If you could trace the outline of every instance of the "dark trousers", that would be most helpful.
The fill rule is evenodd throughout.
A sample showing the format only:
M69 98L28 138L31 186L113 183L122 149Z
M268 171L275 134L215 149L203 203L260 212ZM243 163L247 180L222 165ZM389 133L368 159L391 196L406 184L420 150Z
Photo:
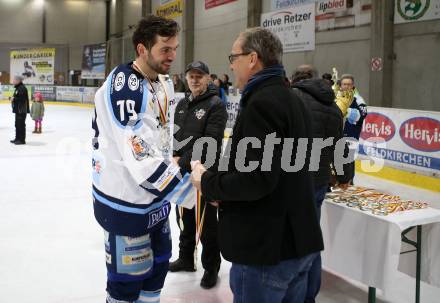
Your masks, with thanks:
M308 274L308 278L306 290L305 303L314 303L315 299L319 292L321 285L322 262L320 253L318 253L316 258L313 260L312 265L310 269ZM315 202L317 210L318 219L320 220L321 216L321 207L328 189L327 185L321 187L316 189L314 194L315 198Z
M25 122L27 114L20 114L16 113L15 116L15 123L16 133L15 140L25 142L26 132L26 126Z
M217 238L217 226L218 222L217 217L217 208L206 202L205 212L206 210L201 238L201 242L203 246L201 257L203 268L208 271L218 271L221 261L219 248ZM179 238L179 258L190 262L194 260L194 253L196 241L196 233L195 208L189 209L183 208L183 213L182 217L184 226L183 231L181 230ZM177 218L177 222L179 225L180 218L179 207L176 207ZM202 199L202 212L205 205L204 199Z

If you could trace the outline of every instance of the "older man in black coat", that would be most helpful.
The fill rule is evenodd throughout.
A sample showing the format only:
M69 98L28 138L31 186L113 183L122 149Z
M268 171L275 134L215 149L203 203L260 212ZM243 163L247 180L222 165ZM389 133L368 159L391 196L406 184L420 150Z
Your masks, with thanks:
M187 66L185 73L189 91L176 107L174 116L175 130L174 138L179 142L190 141L174 152L178 164L184 172L191 172L190 160L198 155L194 155L194 142L200 138L206 138L213 139L217 143L215 155L209 160L214 160L212 170L216 169L216 161L221 150L222 141L227 120L227 112L225 106L217 95L217 90L208 88L209 76L209 67L201 61L195 61ZM203 246L201 257L203 267L205 271L200 284L204 288L208 289L214 287L217 282L217 276L221 261L217 238L217 208L206 202L202 196L201 204L204 221L200 239ZM194 252L196 245L196 214L195 209L186 209L176 206L177 220L181 230L179 240L179 258L170 264L169 268L170 272L187 271L195 271ZM197 160L207 161L207 152L203 152Z
M15 90L12 99L11 97L12 107L13 113L15 113L15 122L16 134L15 139L10 141L12 143L17 145L21 145L25 144L26 130L26 126L25 122L27 114L30 110L28 92L25 86L22 82L23 78L19 76L15 76L13 80L13 85L15 86Z
M226 171L213 172L205 170L199 162L193 163L192 179L194 184L209 201L219 201L219 239L220 249L224 258L232 262L230 281L235 303L266 302L276 303L286 302L303 303L307 284L307 274L318 252L323 249L323 242L314 202L312 179L306 164L307 148L304 148L311 136L310 117L303 103L284 82L284 69L281 63L282 45L279 39L267 29L253 28L241 33L234 43L229 58L236 81L236 86L242 90L241 107L233 132L229 165ZM219 171L226 166L220 165Z

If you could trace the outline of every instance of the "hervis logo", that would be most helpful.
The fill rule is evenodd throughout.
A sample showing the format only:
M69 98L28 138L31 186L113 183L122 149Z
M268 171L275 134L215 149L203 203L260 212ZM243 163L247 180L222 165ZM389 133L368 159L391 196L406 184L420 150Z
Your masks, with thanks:
M403 142L409 146L417 150L427 152L433 152L440 151L440 121L435 119L423 117L414 117L402 123L399 130L400 136Z
M385 115L378 113L372 112L367 115L364 121L362 129L360 136L364 141L371 138L378 137L383 139L387 141L391 140L394 136L396 131L396 127L391 119Z
M396 3L398 12L401 17L406 20L416 20L424 16L427 10L429 9L430 5L430 0L397 0Z

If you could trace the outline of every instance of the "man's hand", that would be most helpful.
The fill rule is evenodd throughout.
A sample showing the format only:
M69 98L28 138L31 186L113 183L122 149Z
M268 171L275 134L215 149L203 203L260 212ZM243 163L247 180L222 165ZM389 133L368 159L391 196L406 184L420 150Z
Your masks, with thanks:
M192 161L191 164L192 171L191 176L191 181L194 186L201 192L201 179L203 174L206 170L204 166L199 162L201 161Z

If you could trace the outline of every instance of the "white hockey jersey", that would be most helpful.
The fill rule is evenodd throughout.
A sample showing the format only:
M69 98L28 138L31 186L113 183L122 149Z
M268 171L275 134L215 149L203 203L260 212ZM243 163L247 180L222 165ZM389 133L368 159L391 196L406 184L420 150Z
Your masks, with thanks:
M93 195L95 218L105 230L121 235L134 236L143 235L168 217L171 207L170 202L190 208L194 206L196 199L196 191L189 180L189 174L182 175L180 169L171 161L173 130L170 112L158 106L159 100L164 101L162 107L169 107L174 101L173 83L167 76L159 75L159 81L151 84L128 63L115 68L95 95L95 110L92 126L94 130L92 167L93 171Z

